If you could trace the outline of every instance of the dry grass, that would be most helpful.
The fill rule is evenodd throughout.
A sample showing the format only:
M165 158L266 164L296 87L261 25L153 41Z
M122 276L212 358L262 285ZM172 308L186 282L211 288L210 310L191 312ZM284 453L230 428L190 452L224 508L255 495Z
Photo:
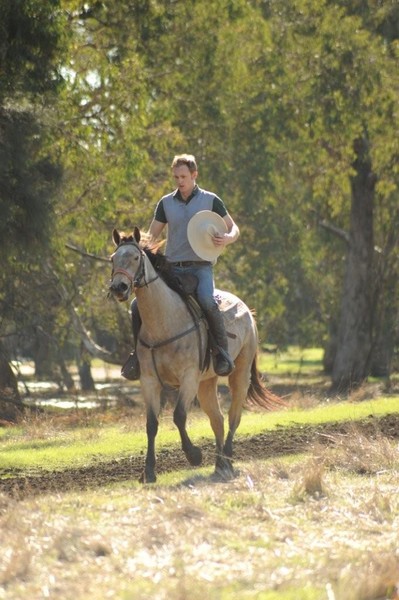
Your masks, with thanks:
M337 597L345 598L345 600L372 600L383 599L398 600L399 596L399 557L391 553L383 553L379 556L370 553L365 555L363 566L354 568L351 564L344 570L337 592Z
M320 400L317 396L308 394L303 394L305 393L299 391L295 391L290 394L289 398L289 402L291 407L297 409L305 409L303 410L314 408L320 404Z
M384 385L380 382L372 384L368 382L357 388L352 391L349 396L349 401L354 402L361 402L375 398L384 395Z
M18 502L0 496L0 598L9 600L53 598L77 600L114 598L124 600L200 600L260 599L265 600L357 600L398 599L399 579L399 554L398 550L399 506L397 487L399 468L398 448L380 436L367 439L354 430L349 436L336 436L329 447L315 446L310 456L300 459L240 464L240 474L233 482L215 484L204 469L196 478L184 479L184 474L161 477L159 485L140 487L133 483L78 494L54 495Z
M379 431L375 430L372 437L369 437L359 431L354 424L349 433L342 435L334 435L329 437L334 446L323 459L329 468L337 468L360 474L364 474L373 475L394 469L399 469L398 445L394 444L389 440L381 435Z
M307 461L301 470L301 475L294 487L293 494L293 499L297 501L300 500L305 501L307 496L318 499L328 495L328 491L325 482L324 474L325 468L324 462L314 456L311 459Z

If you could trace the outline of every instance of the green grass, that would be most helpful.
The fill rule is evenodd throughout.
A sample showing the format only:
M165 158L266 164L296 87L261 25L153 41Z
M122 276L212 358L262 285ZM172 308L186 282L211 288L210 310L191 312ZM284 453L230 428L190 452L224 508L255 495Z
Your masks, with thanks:
M48 419L27 421L25 425L0 429L0 469L6 472L17 470L28 472L40 469L55 470L86 465L99 461L140 455L146 447L145 425L143 420L130 421L126 418L122 423L90 426L83 422L73 427L65 426L50 417ZM326 401L312 409L294 408L279 412L265 413L245 411L237 436L250 436L284 427L291 427L297 425L313 425L341 421L356 421L372 415L378 416L392 412L399 413L399 398L382 397L375 400L359 402L333 402ZM323 351L319 348L303 349L296 347L289 347L286 351L272 354L263 352L259 356L259 369L272 375L305 376L308 385L310 377L321 377ZM176 447L180 445L178 433L172 421L170 409L163 414L157 441L157 448ZM208 419L200 411L193 411L189 418L189 431L193 440L201 443L201 439L214 440Z
M139 456L146 446L145 425L130 427L127 420L117 425L105 425L98 427L79 427L64 429L47 429L45 424L33 428L28 424L24 427L10 427L1 431L0 444L0 469L7 471L14 469L28 472L37 469L55 470L86 465L101 460L108 460L130 456ZM381 398L359 403L343 402L322 404L310 410L296 409L265 413L245 411L236 437L251 436L281 428L287 428L298 425L314 425L331 422L344 421L356 421L367 417L399 412L399 398ZM157 440L157 448L174 447L180 446L178 431L173 424L169 409L161 420L161 424ZM189 431L193 441L212 440L213 436L208 419L199 411L194 411L189 417Z
M32 437L32 433L19 428L13 436L12 428L7 429L7 435L3 435L0 441L0 469L20 469L27 470L38 469L55 470L73 466L78 467L100 459L102 460L138 454L145 445L146 441L145 432L128 432L115 426L96 429L86 428L46 433L46 439L41 438L40 430L35 434L39 437Z
M284 411L265 413L246 413L243 418L239 431L240 434L254 435L264 431L276 429L278 427L287 427L304 424L309 425L316 425L331 422L354 421L366 418L371 415L376 416L380 416L386 414L399 412L399 397L382 397L377 399L357 403L349 402L332 402L324 403L312 409L295 409Z
M258 359L258 366L261 371L273 375L297 375L322 374L323 364L322 366L323 352L323 348L302 348L295 346L289 346L286 350L268 353L264 352L260 353Z

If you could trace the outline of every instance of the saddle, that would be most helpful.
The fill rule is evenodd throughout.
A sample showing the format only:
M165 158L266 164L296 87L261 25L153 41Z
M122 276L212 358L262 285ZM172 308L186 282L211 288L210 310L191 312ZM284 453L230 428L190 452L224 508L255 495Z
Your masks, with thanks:
M183 273L178 275L175 279L177 285L179 289L180 295L185 302L195 322L205 317L204 313L196 298L195 294L198 284L198 277L191 273Z
M194 295L198 285L198 277L191 273L182 273L178 275L177 274L176 279L177 283L181 290L183 294L188 295Z
M193 273L184 273L176 276L176 284L180 287L181 295L187 306L195 322L204 319L207 325L208 339L205 360L205 365L209 366L211 348L215 346L214 340L203 310L197 300L195 294L198 284L198 279ZM237 298L226 292L221 292L215 289L215 299L219 306L219 310L223 313L225 324L234 321L236 317L240 314L241 310L245 311L245 306L241 301L237 302ZM238 337L233 333L226 331L226 335L232 339Z
M223 313L225 322L227 323L233 321L242 314L247 311L246 305L235 296L225 291L215 289L215 299L219 307L219 310ZM196 298L195 294L198 284L198 278L194 275L190 273L176 275L176 282L180 289L181 294L184 299L191 304L198 314L198 315L202 315L202 310Z

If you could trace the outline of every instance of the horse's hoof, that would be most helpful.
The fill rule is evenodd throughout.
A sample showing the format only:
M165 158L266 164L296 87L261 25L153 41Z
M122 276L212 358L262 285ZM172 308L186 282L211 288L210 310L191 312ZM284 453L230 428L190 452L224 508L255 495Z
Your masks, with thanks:
M141 475L139 479L139 483L143 484L150 483L155 483L156 481L156 476L154 472L148 472L144 470Z
M219 458L216 463L215 468L213 479L216 481L229 481L235 478L237 474L236 473L233 467L231 459L225 458L221 459Z
M219 483L222 482L227 482L233 480L236 476L235 472L231 470L225 470L215 469L215 470L212 476L212 480Z
M189 450L191 451L186 452L186 456L189 463L193 466L197 466L201 465L202 461L202 453L200 448L194 446Z

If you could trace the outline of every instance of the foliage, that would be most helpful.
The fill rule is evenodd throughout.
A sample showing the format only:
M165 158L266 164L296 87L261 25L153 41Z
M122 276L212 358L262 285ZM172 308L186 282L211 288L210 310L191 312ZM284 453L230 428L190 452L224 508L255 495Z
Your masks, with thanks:
M70 310L75 309L96 338L106 335L120 341L119 360L131 342L127 311L105 301L108 268L65 248L66 241L88 252L109 255L111 228L131 229L134 224L146 230L158 198L171 187L169 167L173 153L192 151L200 162L199 184L220 194L241 230L241 237L219 260L215 273L218 286L230 288L255 309L262 343L333 346L345 299L342 294L358 143L367 143L370 171L376 182L373 219L374 244L370 316L373 347L389 345L388 363L392 361L398 305L398 139L393 133L398 125L397 63L398 55L397 5L393 2L322 0L260 1L256 0L119 2L70 0L2 2L2 57L7 57L0 81L0 96L24 114L19 126L7 135L3 156L12 148L15 177L2 178L8 186L0 196L5 229L12 223L23 240L47 240L48 269L38 278L25 253L13 259L23 281L39 289L34 309L18 304L19 311L57 345L58 363L67 352L79 355L80 339L71 326ZM12 249L1 235L3 251L11 263ZM40 289L52 298L53 307L40 297ZM56 193L53 187L62 172L62 188ZM12 314L5 329L12 330Z
M0 227L0 251L3 259L11 255L18 260L18 250L37 249L49 233L47 225L51 214L55 194L54 187L60 176L60 168L57 162L52 162L46 154L43 143L46 115L43 104L52 100L60 80L56 67L60 59L61 45L61 19L57 10L58 2L53 0L44 2L34 0L13 2L8 0L2 0L0 26L0 170L0 208L2 216ZM21 262L27 260L22 253ZM15 238L20 242L16 247Z
M0 9L0 104L3 105L5 99L14 100L16 96L26 99L26 95L47 93L55 89L60 80L57 68L59 61L60 43L62 28L62 19L59 0L1 0Z
M56 191L62 174L62 165L47 153L46 137L49 114L61 82L57 68L61 59L64 39L62 14L59 9L59 2L52 0L31 0L12 2L8 0L2 0L0 8L0 209L2 217L0 223L0 255L3 265L0 281L0 303L2 318L0 325L0 335L5 344L6 356L14 353L17 346L22 353L26 348L26 339L32 345L37 336L29 334L42 326L44 319L37 316L49 311L47 303L50 295L42 269L43 256L50 246ZM0 370L4 372L7 358L1 359ZM52 332L48 330L44 335L50 336Z

